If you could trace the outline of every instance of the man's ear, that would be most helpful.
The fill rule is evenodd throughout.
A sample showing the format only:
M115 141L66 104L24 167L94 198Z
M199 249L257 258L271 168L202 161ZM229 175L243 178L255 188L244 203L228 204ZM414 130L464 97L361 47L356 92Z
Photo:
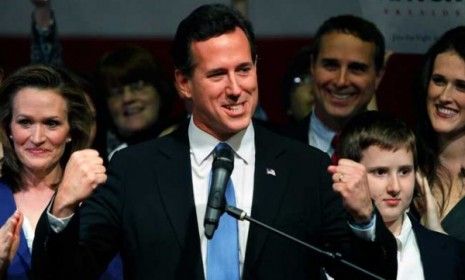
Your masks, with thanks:
M191 89L190 80L181 70L177 69L175 71L175 86L179 95L182 99L191 99Z

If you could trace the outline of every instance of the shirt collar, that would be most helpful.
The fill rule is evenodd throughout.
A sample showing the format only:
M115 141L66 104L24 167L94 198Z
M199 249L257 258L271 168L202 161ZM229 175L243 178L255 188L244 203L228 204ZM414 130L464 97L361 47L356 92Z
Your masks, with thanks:
M311 133L313 133L320 141L319 141L322 146L324 145L326 147L322 147L324 151L328 151L330 148L331 142L336 133L336 132L332 130L323 124L323 122L318 118L314 112L312 112L310 118L310 127Z
M403 213L403 221L400 234L397 236L395 236L396 241L397 245L399 251L402 251L405 247L413 231L412 229L412 225L410 220L408 217L407 213Z
M191 152L195 161L199 165L208 158L217 144L221 142L216 138L197 127L191 118L189 123L188 134ZM251 121L247 128L237 133L224 142L231 146L237 156L246 162L247 165L255 156L254 128Z

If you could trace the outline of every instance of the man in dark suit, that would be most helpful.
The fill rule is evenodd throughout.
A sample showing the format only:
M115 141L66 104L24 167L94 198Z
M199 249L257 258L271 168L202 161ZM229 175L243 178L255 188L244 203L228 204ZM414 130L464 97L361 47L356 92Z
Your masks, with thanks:
M313 83L314 107L308 116L290 125L286 131L289 136L319 149L331 156L334 152L334 148L331 143L335 135L341 131L347 121L353 116L367 109L367 107L376 108L375 92L384 73L384 66L385 44L383 35L374 24L362 18L350 15L343 15L330 18L321 25L314 38L313 48L311 53L310 74Z
M192 118L171 135L125 149L115 155L111 162L107 182L94 191L96 185L107 179L100 161L94 151L81 151L74 155L68 164L54 200L39 222L34 244L33 267L35 275L40 278L92 279L98 275L116 252L120 250L123 261L125 277L132 279L284 279L319 279L321 265L332 266L326 260L306 249L256 226L244 222L236 223L236 229L227 232L237 243L235 264L216 263L209 253L222 254L222 250L212 250L213 243L205 237L203 224L208 195L210 172L219 142L226 143L233 151L234 167L227 190L233 188L236 206L245 210L257 219L299 238L333 251L342 251L344 256L390 279L396 278L395 241L377 217L366 186L366 174L361 170L345 181L344 175L336 170L332 178L339 183L335 189L341 196L331 190L331 179L326 170L330 159L321 152L297 142L274 134L250 121L258 100L254 35L250 23L234 10L223 5L204 5L194 11L180 23L174 41L173 51L176 85L180 95L192 103ZM238 275L227 274L222 277L212 276L227 270L226 265L236 265ZM213 240L223 231L223 216ZM340 196L350 216L351 230L347 223L347 217ZM211 268L218 265L222 267L213 273ZM335 274L340 271L340 267L334 267ZM345 274L347 279L357 274Z

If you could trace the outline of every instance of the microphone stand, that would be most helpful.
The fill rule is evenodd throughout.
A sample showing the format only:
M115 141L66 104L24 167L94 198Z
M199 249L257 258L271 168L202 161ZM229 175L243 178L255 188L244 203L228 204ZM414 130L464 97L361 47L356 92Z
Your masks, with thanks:
M246 212L238 208L228 205L227 204L225 211L231 216L241 221L245 220L264 228L287 239L291 240L317 253L333 260L344 265L373 278L373 279L384 280L385 279L362 268L342 258L342 255L339 253L332 253L321 249L317 247L300 240L292 236L274 228L255 219L249 216L248 216Z

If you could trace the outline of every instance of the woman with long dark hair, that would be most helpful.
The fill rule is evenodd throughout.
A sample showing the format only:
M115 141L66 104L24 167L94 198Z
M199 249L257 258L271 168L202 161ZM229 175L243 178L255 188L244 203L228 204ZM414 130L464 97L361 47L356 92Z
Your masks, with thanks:
M420 194L415 200L418 211L424 224L434 230L443 231L462 240L465 240L465 199L462 199L465 195L465 25L450 30L443 34L427 53L418 101L419 107L419 119L417 132L418 146L418 163L421 174L418 178L421 188Z

